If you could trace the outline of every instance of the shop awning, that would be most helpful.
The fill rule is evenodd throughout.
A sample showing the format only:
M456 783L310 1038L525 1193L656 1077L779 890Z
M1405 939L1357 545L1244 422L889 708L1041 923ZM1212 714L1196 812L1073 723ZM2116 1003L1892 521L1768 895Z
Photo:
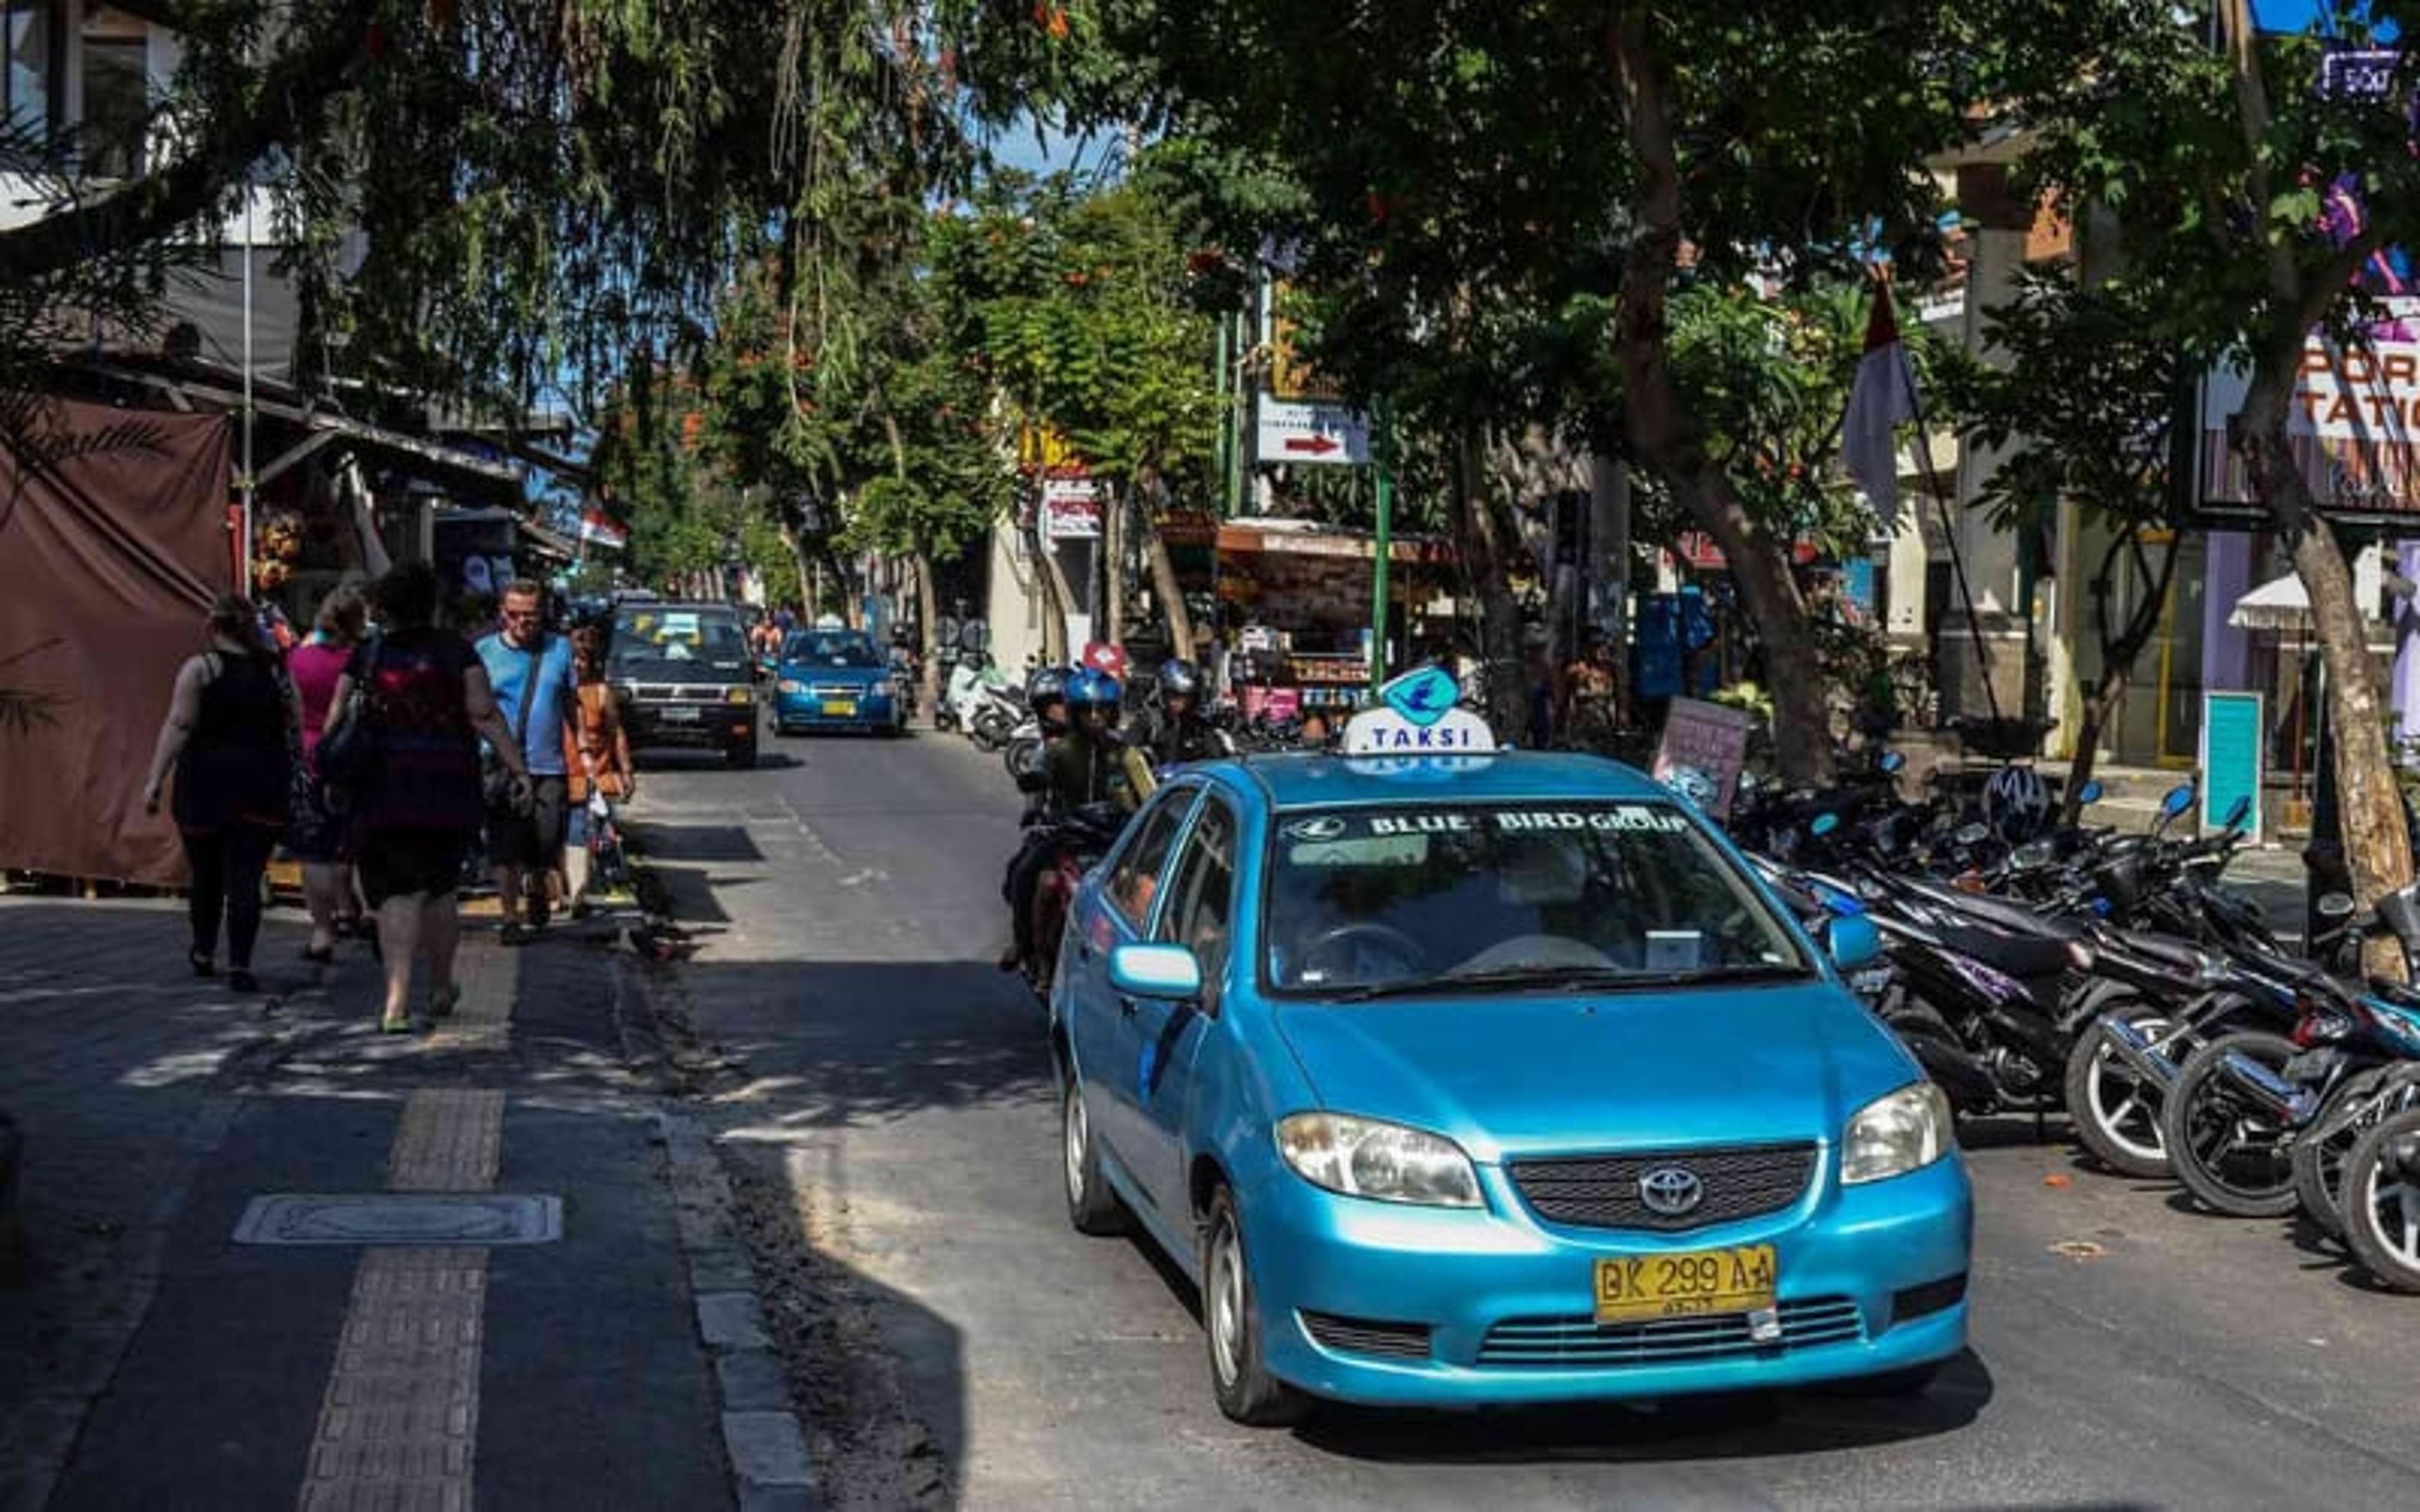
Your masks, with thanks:
M2227 623L2235 628L2258 631L2280 631L2298 630L2307 626L2310 606L2307 593L2298 575L2288 574L2255 588L2237 600Z
M1217 547L1221 553L1264 553L1307 557L1354 558L1373 562L1376 556L1374 533L1311 521L1274 517L1247 517L1224 522L1218 529ZM1389 561L1400 563L1450 564L1452 552L1446 542L1430 536L1398 535L1389 542Z

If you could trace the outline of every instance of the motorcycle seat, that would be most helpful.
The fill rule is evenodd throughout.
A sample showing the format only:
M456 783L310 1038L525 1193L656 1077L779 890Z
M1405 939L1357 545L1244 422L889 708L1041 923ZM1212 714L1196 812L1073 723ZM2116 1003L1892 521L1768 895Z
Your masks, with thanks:
M1932 932L1943 946L2018 980L2036 980L2059 977L2075 964L2067 942L2056 939L2013 936L1980 928L1947 927Z
M2197 977L2205 962L2205 953L2191 942L2166 935L2146 932L2126 932L2117 935L2112 943L2113 949L2173 970L2188 979Z

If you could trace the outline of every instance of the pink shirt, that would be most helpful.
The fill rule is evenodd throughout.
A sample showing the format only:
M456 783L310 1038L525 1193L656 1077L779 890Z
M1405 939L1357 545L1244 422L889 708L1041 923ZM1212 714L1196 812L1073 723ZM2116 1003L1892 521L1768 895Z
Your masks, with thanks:
M287 668L297 690L302 711L302 736L305 762L313 761L337 684L353 654L352 648L315 640L294 649L287 658Z

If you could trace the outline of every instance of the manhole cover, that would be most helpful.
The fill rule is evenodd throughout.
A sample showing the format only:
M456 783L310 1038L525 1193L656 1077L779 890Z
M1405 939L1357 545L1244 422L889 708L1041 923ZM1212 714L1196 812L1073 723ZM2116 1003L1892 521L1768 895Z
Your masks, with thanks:
M281 1194L256 1197L249 1203L232 1236L236 1242L248 1244L427 1245L509 1245L551 1242L562 1238L561 1202L558 1196L469 1194L424 1194L327 1196Z

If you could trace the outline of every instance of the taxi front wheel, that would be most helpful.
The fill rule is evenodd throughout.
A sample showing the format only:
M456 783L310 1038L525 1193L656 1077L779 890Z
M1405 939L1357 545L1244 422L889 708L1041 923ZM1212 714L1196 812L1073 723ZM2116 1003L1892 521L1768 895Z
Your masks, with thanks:
M1285 1426L1300 1421L1312 1404L1305 1394L1270 1375L1264 1366L1258 1306L1234 1201L1223 1185L1214 1193L1205 1223L1202 1257L1202 1312L1217 1402L1227 1417L1242 1425L1264 1427Z

